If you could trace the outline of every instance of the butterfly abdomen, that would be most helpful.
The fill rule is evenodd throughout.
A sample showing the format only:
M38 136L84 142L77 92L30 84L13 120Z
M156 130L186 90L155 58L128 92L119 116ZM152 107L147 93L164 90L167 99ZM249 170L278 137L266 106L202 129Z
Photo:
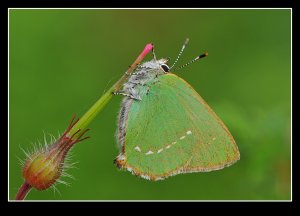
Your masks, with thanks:
M121 109L119 113L118 122L118 128L116 136L117 138L117 142L121 150L122 149L123 149L125 143L126 127L126 123L128 118L128 114L130 109L131 104L133 101L133 99L129 98L124 98L122 102Z

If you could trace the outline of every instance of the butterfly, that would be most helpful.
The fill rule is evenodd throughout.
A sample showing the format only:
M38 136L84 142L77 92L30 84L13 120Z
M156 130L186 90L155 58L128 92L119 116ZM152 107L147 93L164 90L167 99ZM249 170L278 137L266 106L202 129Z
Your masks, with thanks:
M187 82L178 76L171 72L172 68L178 60L188 41L186 40L173 66L169 67L168 62L170 60L164 58L157 60L153 48L153 59L137 66L126 82L121 90L114 93L124 96L121 106L118 119L118 125L116 133L117 141L120 148L120 153L113 162L121 169L125 169L136 175L148 180L161 180L174 175L182 173L203 172L218 170L231 165L240 159L240 154L235 141L228 129L225 125L204 100ZM182 68L193 62L206 56L206 53L199 56L190 62L179 68Z

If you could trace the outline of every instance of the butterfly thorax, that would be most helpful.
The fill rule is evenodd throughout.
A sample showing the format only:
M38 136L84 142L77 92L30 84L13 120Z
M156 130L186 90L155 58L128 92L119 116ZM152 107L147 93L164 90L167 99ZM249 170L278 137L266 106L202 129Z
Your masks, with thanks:
M126 94L129 98L138 100L142 100L142 97L147 94L150 90L152 85L156 83L158 77L165 74L166 73L161 66L166 64L167 60L166 59L162 59L158 60L152 59L152 60L144 63L138 66L129 78L127 82L123 85L122 93Z

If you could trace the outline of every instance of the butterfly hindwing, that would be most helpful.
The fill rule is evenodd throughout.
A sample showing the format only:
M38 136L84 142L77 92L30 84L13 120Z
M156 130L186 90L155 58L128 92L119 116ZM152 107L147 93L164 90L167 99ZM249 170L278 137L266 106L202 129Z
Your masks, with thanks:
M135 174L148 179L156 180L180 173L215 170L220 169L233 163L239 159L239 152L234 140L226 127L195 90L185 81L174 74L169 73L158 77L158 81L151 85L149 93L142 98L142 101L133 101L130 106L125 127L126 132L123 150L124 159L123 166Z

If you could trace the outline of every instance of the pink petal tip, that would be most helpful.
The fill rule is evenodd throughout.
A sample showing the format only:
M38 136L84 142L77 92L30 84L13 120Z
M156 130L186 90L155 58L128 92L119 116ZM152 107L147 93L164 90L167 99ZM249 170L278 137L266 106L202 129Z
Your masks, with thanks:
M142 58L143 58L153 49L153 45L154 44L150 43L146 45L142 53L141 54Z

